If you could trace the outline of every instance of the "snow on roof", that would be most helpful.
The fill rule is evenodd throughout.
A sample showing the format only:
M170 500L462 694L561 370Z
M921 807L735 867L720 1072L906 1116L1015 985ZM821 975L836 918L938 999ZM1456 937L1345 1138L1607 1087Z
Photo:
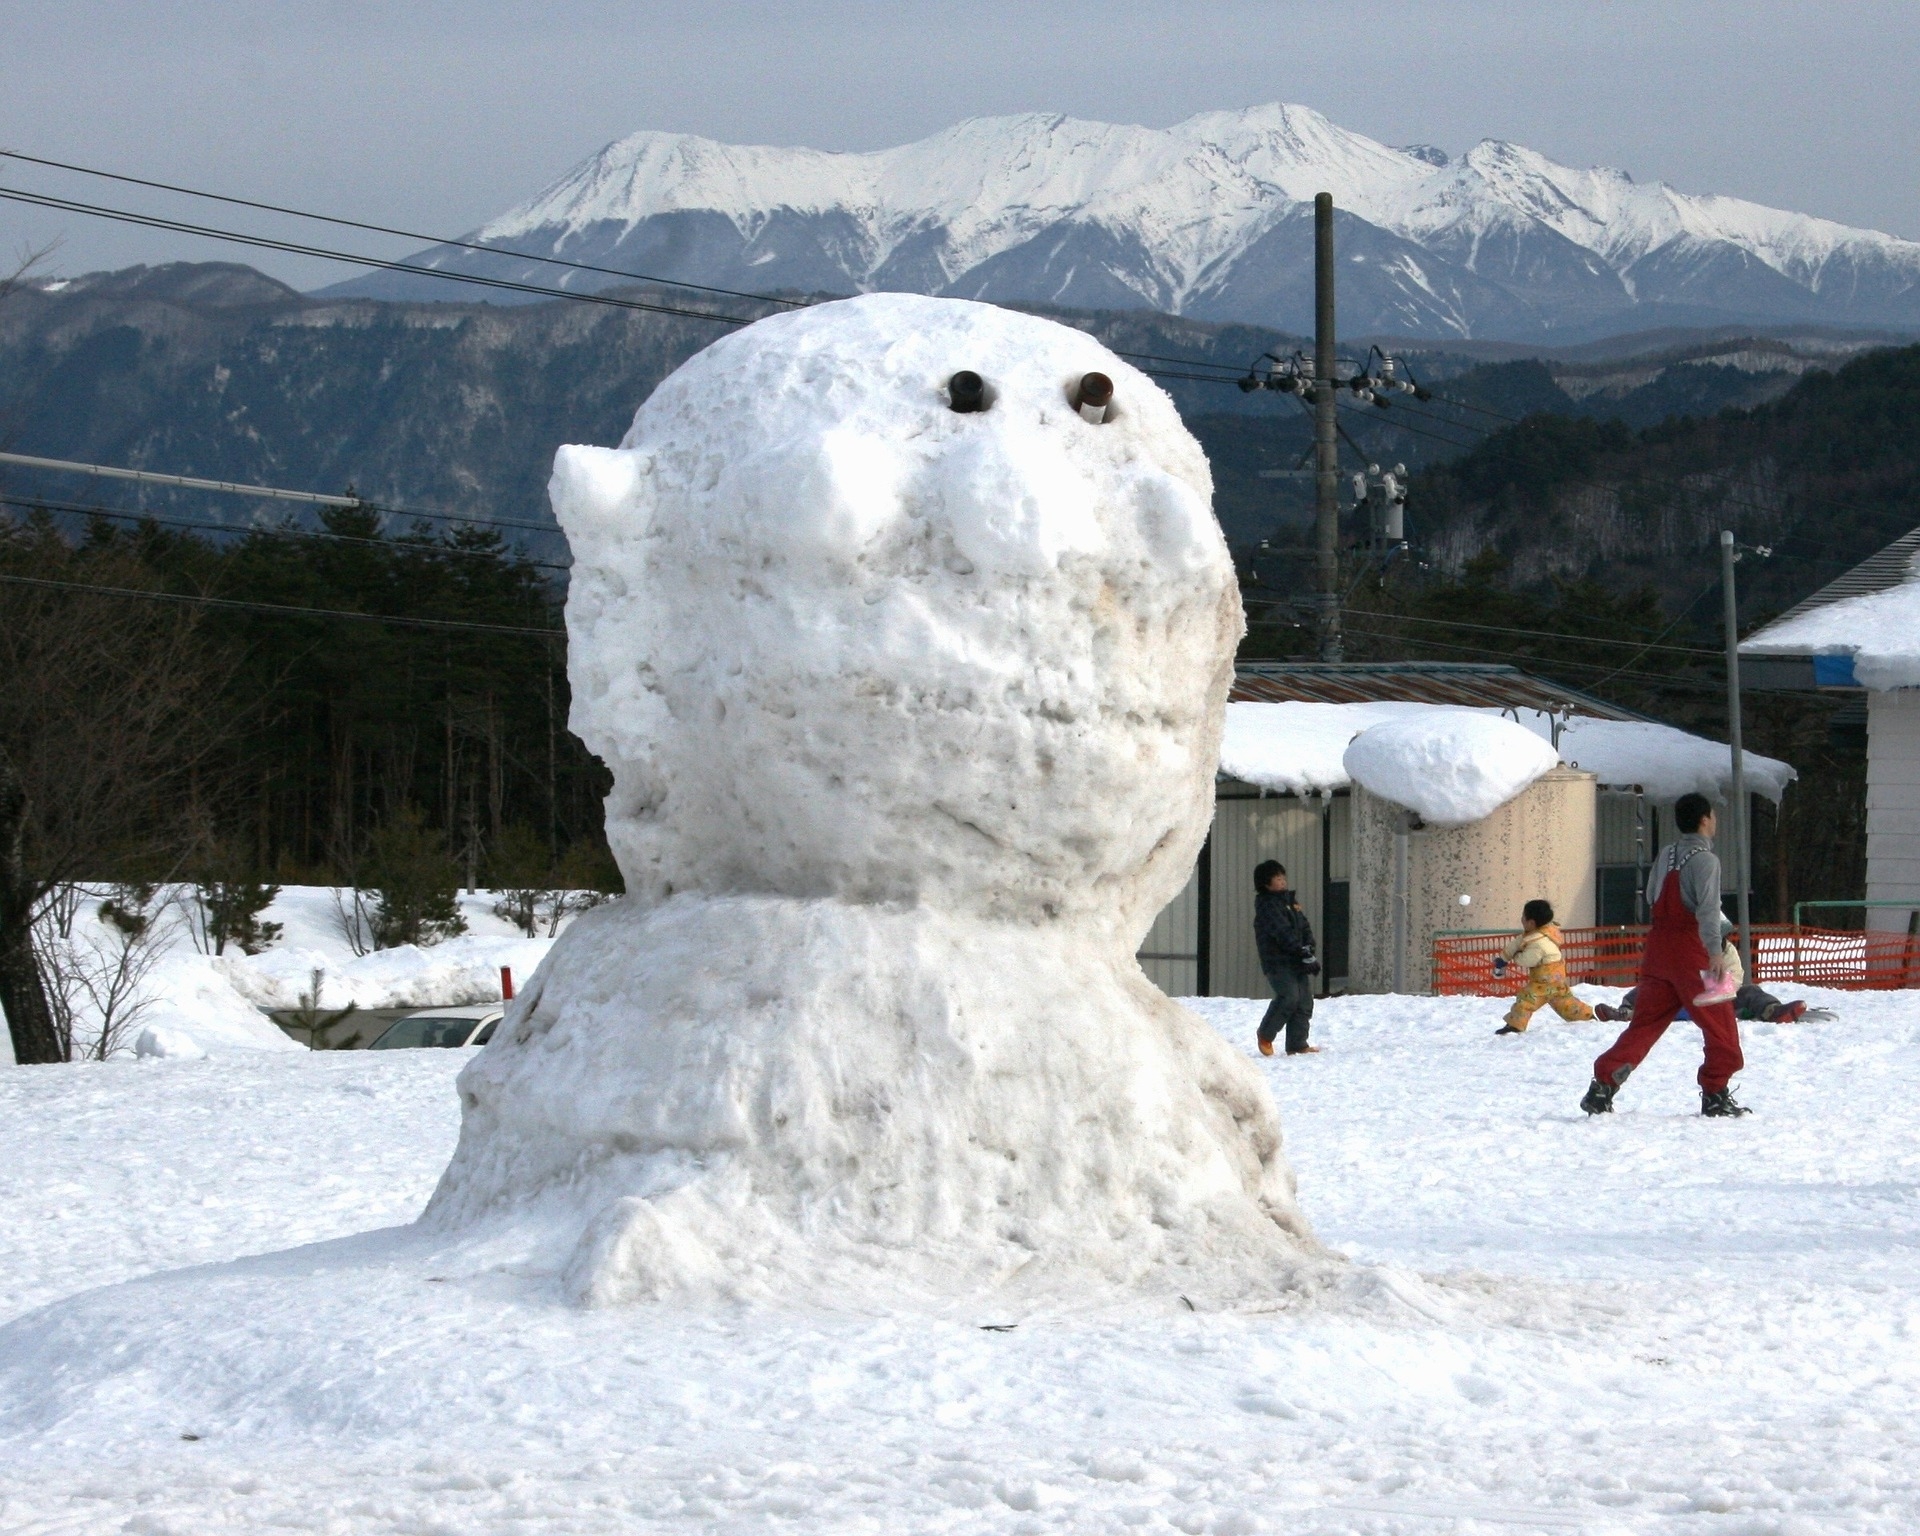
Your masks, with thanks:
M1657 722L1604 720L1576 715L1565 720L1559 742L1560 757L1572 765L1595 773L1601 786L1638 787L1657 803L1669 804L1688 792L1698 792L1720 802L1728 798L1731 787L1731 754L1728 746ZM1779 804L1786 785L1798 775L1788 763L1748 751L1742 754L1747 789Z
M1239 780L1276 793L1321 794L1349 787L1352 781L1343 759L1354 736L1374 725L1402 718L1440 713L1456 707L1407 702L1315 703L1249 703L1229 703L1221 754L1221 770Z
M1355 738L1380 726L1409 722L1451 744L1450 750L1467 758L1513 756L1515 745L1510 737L1472 738L1456 729L1450 717L1500 720L1504 711L1407 702L1331 703L1229 703L1220 770L1236 779L1276 793L1323 794L1348 787L1357 779L1376 793L1387 793L1350 770L1347 751ZM1558 759L1595 773L1602 787L1639 788L1659 804L1694 791L1725 801L1730 790L1731 764L1727 746L1657 722L1608 720L1575 714L1563 720ZM1747 751L1744 760L1748 788L1777 802L1796 771L1784 762ZM1516 726L1510 713L1506 722L1545 744L1552 738L1551 716L1522 710ZM1554 765L1550 760L1506 794L1509 799ZM1394 794L1386 795L1438 824L1445 820ZM1475 770L1497 783L1503 770L1492 763ZM1485 815L1503 801L1495 800L1478 814Z
M1355 737L1344 753L1343 764L1354 780L1372 793L1414 811L1434 826L1459 826L1481 820L1558 766L1560 758L1549 741L1501 715L1461 710L1437 710L1424 715L1407 715L1371 726Z
M1739 647L1743 655L1852 655L1854 680L1866 688L1880 690L1920 685L1920 576L1910 563L1906 579L1884 589L1807 608L1761 629Z

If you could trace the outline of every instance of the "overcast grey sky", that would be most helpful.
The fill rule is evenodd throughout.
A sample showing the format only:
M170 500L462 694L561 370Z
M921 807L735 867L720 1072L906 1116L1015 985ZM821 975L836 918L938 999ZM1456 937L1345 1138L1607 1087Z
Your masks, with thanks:
M588 0L370 3L366 0L5 0L0 5L0 147L446 234L466 230L530 194L609 140L639 128L686 130L730 140L863 150L908 141L966 116L1037 110L1162 126L1197 111L1285 99L1319 108L1344 126L1391 143L1431 142L1457 153L1484 136L1511 139L1573 164L1608 164L1689 190L1728 193L1920 239L1920 7L1911 0L1590 0L1499 5L1485 0L1213 0L1181 4L1106 0L823 0L667 5ZM233 255L229 247L0 204L0 255L58 234L60 270ZM148 209L180 206L0 162L0 183ZM351 274L316 262L238 255L306 287Z

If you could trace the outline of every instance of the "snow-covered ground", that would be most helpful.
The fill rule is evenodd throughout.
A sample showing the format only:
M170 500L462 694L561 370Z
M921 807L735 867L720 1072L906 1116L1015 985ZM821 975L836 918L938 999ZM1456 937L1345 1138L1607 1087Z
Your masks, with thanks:
M1326 1242L1355 1259L1355 1284L1265 1313L1193 1314L1175 1299L1070 1317L975 1317L560 1307L510 1276L447 1281L400 1258L350 1292L333 1278L395 1239L364 1239L221 1268L221 1262L402 1222L420 1208L452 1149L459 1117L451 1082L467 1052L261 1054L0 1072L0 1210L0 1531L23 1532L1106 1532L1688 1532L1748 1536L1920 1529L1920 994L1807 993L1841 1013L1837 1023L1747 1027L1746 1121L1696 1117L1697 1035L1681 1024L1622 1093L1618 1114L1589 1122L1574 1106L1609 1026L1540 1023L1528 1037L1495 1040L1498 1003L1465 999L1352 999L1322 1005L1315 1025L1323 1056L1262 1062L1284 1116L1303 1206ZM1212 1000L1195 1006L1248 1049L1259 1004ZM60 1304L77 1292L191 1264L217 1266Z

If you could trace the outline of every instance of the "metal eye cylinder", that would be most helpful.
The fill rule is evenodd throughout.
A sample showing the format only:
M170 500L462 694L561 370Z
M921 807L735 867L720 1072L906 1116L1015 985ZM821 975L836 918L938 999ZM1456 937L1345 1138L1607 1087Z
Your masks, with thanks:
M977 413L987 409L984 380L979 374L970 370L962 370L954 374L947 383L950 409L956 413Z
M1094 424L1102 424L1107 418L1114 392L1112 381L1104 373L1090 372L1081 377L1073 395L1072 403L1083 419Z

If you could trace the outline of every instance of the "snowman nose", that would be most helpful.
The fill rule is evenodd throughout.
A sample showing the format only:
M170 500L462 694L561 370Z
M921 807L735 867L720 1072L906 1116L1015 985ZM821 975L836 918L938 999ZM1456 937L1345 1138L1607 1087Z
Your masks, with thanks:
M984 381L979 374L970 370L963 370L953 374L948 383L950 407L955 413L973 413L985 410L987 406Z

